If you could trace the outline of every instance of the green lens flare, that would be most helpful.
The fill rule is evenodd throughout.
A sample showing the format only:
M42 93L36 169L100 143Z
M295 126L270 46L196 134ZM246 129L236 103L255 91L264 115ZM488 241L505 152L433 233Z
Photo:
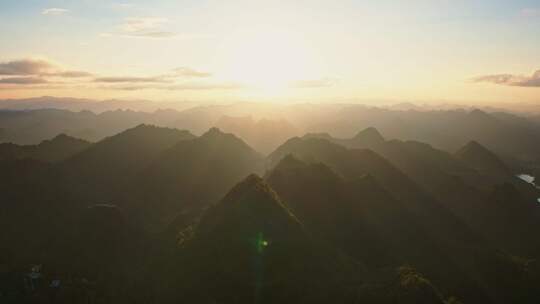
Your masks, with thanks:
M262 232L259 232L256 239L256 248L258 253L262 253L265 248L266 247L270 244L269 243L268 241L264 239L264 236Z

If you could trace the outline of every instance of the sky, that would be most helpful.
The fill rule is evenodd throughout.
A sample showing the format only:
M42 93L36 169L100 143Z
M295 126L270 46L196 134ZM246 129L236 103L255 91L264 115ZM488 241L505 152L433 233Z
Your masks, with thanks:
M96 0L62 1L0 0L0 98L22 98L50 96L102 99L140 99L178 101L235 101L374 102L469 103L474 104L540 102L540 1L463 0L351 1L328 0L264 1L147 0L119 2Z

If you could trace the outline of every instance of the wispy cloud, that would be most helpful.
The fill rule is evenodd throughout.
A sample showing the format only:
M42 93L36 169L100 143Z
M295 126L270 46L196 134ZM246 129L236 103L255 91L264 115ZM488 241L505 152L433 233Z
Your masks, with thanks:
M37 89L72 89L77 87L110 90L121 90L126 91L149 90L174 91L196 90L200 91L211 90L233 90L243 88L241 84L223 81L217 81L212 78L212 73L184 66L172 69L164 73L156 75L123 75L119 76L99 75L86 71L64 69L60 65L45 59L38 59L28 58L17 60L0 62L0 90Z
M138 76L131 76L99 77L94 79L93 82L110 83L172 83L179 79L186 78L208 78L212 76L212 74L208 72L204 72L196 70L192 68L186 67L181 67L173 69L170 73L163 74L161 75L144 77Z
M125 76L123 77L103 77L95 78L93 82L113 83L159 83L168 82L167 80L160 76L154 77L141 77Z
M170 23L169 22L168 18L150 17L131 17L125 19L123 24L120 27L120 29L126 32L141 32L154 29L159 28L164 24Z
M11 84L24 85L41 84L48 83L47 79L36 77L11 77L7 78L4 78L0 79L0 84Z
M45 60L27 59L18 60L5 62L0 62L0 75L37 75L52 69L53 65Z
M141 90L156 90L179 91L193 90L197 91L218 90L235 90L245 88L242 84L230 82L184 82L186 83L172 84L168 85L148 84L131 84L114 86L110 86L104 87L105 89L116 90L134 91Z
M79 78L92 77L93 75L92 73L83 71L59 71L61 72L57 72L46 74L42 74L45 76L52 76L66 78Z
M61 8L49 8L45 9L41 12L43 16L44 15L61 15L65 14L69 12L69 10Z
M78 71L64 70L49 61L41 59L19 59L21 60L16 60L4 62L0 62L0 76L38 76L51 77L74 78L89 77L93 74L83 71Z
M211 77L213 73L198 71L188 67L179 67L174 69L173 68L173 73L170 75L173 77L185 77L202 78Z
M540 87L540 69L530 76L526 76L509 74L499 74L485 75L473 78L472 81L478 83L491 83L501 85L513 86L522 87Z
M178 67L161 74L153 75L101 75L85 71L63 69L60 65L44 59L30 59L0 62L0 89L38 89L48 89L54 87L58 89L79 87L112 90L122 90L126 91L147 90L178 91L194 90L198 91L219 90L235 90L247 87L240 83L214 79L212 73L185 66ZM294 86L301 87L316 87L329 85L334 80L326 79L299 82Z
M224 82L226 83L187 83L169 86L165 89L172 90L233 90L245 88L245 86L241 84L237 83L230 83Z
M169 38L177 36L177 33L167 30L167 26L170 22L168 18L152 17L130 17L124 19L123 23L119 25L115 31L101 34L99 35L103 37L118 36L140 38Z

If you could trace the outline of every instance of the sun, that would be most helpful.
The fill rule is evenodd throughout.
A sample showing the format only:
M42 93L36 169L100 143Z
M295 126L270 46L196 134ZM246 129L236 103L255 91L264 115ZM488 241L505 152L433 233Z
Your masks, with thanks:
M289 31L272 29L260 30L244 31L236 33L225 42L223 48L226 55L224 69L225 77L244 85L253 93L265 96L282 95L288 90L293 82L304 79L310 79L309 75L313 69L312 56L312 51L306 44L302 37Z

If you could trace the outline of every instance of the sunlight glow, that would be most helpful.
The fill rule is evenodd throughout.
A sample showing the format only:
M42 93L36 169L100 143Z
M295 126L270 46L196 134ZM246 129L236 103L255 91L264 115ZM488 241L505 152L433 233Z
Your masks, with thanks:
M240 83L244 84L258 95L271 96L284 94L291 84L295 81L313 78L313 71L316 67L312 55L312 51L301 38L290 31L272 29L268 30L248 31L238 32L225 41L223 48L227 57L223 62L227 62L222 71L228 78Z

